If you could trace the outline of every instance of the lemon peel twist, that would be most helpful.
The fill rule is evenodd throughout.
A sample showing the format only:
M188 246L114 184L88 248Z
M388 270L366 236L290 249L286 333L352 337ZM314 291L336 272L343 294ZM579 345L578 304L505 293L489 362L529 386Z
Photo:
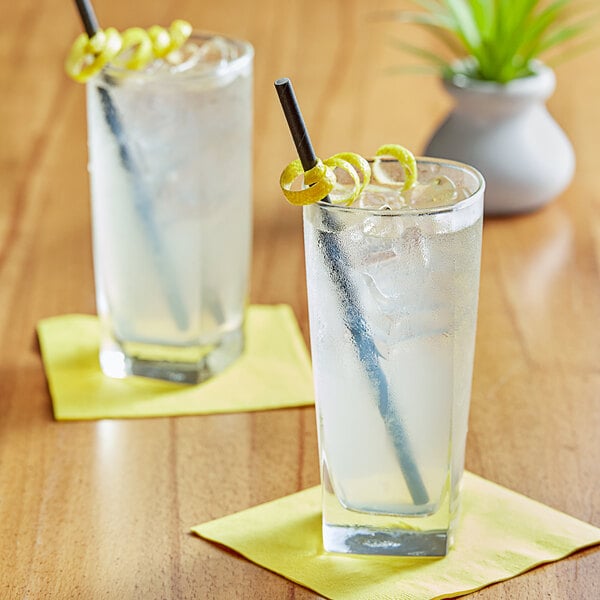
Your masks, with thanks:
M369 164L364 158L357 154L348 152L344 152L335 155L325 160L324 164L329 167L334 168L338 168L348 173L353 183L352 189L347 194L339 194L334 198L330 198L333 204L343 204L347 206L351 205L360 194L366 185L370 181L371 169ZM362 183L359 176L362 175Z
M372 175L378 182L402 185L402 190L407 190L413 187L417 182L417 173L416 160L413 154L404 147L394 144L386 144L377 150L373 164L373 173L369 163L365 158L358 154L350 152L339 153L325 160L317 159L317 164L311 169L304 173L300 160L295 160L288 164L280 175L280 186L284 195L291 204L299 206L312 204L321 201L334 190L337 180L335 172L336 168L344 170L352 180L352 188L346 193L337 194L335 198L330 198L332 203L349 206L355 201L370 182ZM382 170L379 163L383 157L393 157L402 165L405 176L404 182L400 182L390 179ZM292 190L291 187L300 174L304 174L304 188L299 190Z
M191 24L183 20L179 19L172 22L168 30L170 37L169 53L179 49L183 46L190 36L192 32L192 28Z
M152 43L153 53L157 58L163 58L168 54L171 42L171 37L167 29L158 25L153 25L147 30Z
M280 175L280 186L287 200L293 205L300 206L315 203L324 198L331 192L336 182L336 178L333 170L325 165L321 159L317 159L316 165L305 172L299 159L296 159L288 164ZM291 186L297 177L304 173L304 184L312 187L307 187L301 190L290 190Z
M80 34L73 44L65 63L65 70L70 77L79 82L85 82L98 73L110 62L114 62L118 66L131 70L140 70L155 58L163 58L182 47L193 32L191 24L183 20L179 19L172 22L168 29L155 25L146 30L138 27L133 27L126 30L121 34L114 27L99 31L90 38L86 33Z
M121 66L127 69L134 70L138 70L144 67L154 58L153 51L153 44L147 31L138 27L133 27L124 31L122 35L122 48L114 62L117 66Z
M85 33L81 33L76 39L65 62L65 69L68 75L78 82L85 82L100 71L108 63L116 57L122 48L122 38L118 31L113 28L97 31L91 38Z
M351 204L358 195L358 191L360 188L360 180L357 172L351 163L337 156L332 156L324 161L324 164L331 169L338 168L346 172L350 177L352 181L352 187L349 193L339 193L334 196L336 197L330 196L329 200L334 204L342 204L347 205ZM334 180L337 180L337 178L334 171Z
M376 151L373 166L373 174L379 183L394 184L399 184L396 180L389 178L383 171L380 164L383 157L391 157L397 160L403 168L405 177L402 187L403 191L411 189L417 182L417 169L416 160L413 154L406 148L397 144L388 144L382 146Z
M369 162L359 154L351 152L343 152L335 155L331 158L339 158L349 163L357 173L362 175L362 181L356 191L356 195L352 199L350 203L355 200L370 182L371 178L371 168Z

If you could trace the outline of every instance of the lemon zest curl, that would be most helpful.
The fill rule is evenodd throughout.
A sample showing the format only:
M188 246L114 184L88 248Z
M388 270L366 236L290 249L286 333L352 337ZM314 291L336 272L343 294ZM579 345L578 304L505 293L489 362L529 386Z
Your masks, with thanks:
M70 77L79 82L85 82L97 74L109 63L131 70L140 70L153 60L163 58L182 47L191 35L193 27L186 21L180 19L172 22L168 29L154 25L147 30L137 27L130 28L121 33L114 28L108 28L97 32L90 38L85 32L78 35L73 44L65 62L65 70Z
M377 182L401 186L403 191L412 188L417 182L417 171L416 160L413 154L402 146L395 144L382 145L376 152L372 167L365 158L358 154L350 152L339 153L325 160L318 159L314 167L304 172L301 162L297 159L287 165L280 176L280 186L286 199L293 205L302 206L316 203L328 197L336 187L337 179L335 170L340 169L346 172L352 181L352 187L348 190L337 194L329 199L332 203L350 206L360 195L373 177ZM381 160L386 157L392 157L400 163L404 172L404 181L400 182L389 178L380 167ZM304 177L302 189L293 190L292 185L302 173Z
M96 74L108 63L116 57L122 48L122 38L118 31L112 27L105 30L100 30L90 38L86 33L81 33L74 42L65 63L65 69L68 75L78 82L85 82Z

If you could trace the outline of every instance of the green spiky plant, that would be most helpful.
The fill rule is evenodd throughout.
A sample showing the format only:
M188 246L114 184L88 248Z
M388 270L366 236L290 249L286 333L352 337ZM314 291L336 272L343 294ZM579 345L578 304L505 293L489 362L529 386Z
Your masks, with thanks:
M431 32L442 44L445 51L440 53L401 41L395 42L398 47L420 58L423 65L447 78L460 73L471 78L502 83L533 74L535 60L542 59L552 66L586 50L596 42L593 28L600 14L599 0L411 0L412 4L421 9L395 11L392 16L403 23L415 24Z

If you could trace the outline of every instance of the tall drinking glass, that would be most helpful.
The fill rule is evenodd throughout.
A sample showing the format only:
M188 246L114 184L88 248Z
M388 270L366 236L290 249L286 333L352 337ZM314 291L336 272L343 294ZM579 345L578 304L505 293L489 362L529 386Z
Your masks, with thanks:
M252 80L253 48L246 42L196 32L181 50L139 72L107 68L87 86L89 153L93 224L93 243L97 307L102 329L100 364L107 376L139 375L187 383L199 382L221 371L241 353L243 346L243 323L248 290L251 245L252 143Z
M410 203L403 207L398 201L398 187L370 184L352 208L321 202L303 208L310 325L323 495L323 538L325 550L343 553L437 556L446 554L453 540L453 528L457 520L470 400L478 297L484 183L478 172L464 164L428 159L418 159L419 185L409 193ZM400 168L397 162L391 162L384 168Z

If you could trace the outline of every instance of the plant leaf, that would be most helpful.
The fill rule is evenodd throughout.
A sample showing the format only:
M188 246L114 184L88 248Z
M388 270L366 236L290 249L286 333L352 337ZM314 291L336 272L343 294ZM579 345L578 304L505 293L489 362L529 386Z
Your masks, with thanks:
M466 55L471 58L468 75L487 80L504 82L531 74L530 61L547 52L555 53L558 48L565 45L569 56L572 48L575 53L591 46L586 42L574 45L574 40L581 40L589 32L600 17L600 8L598 0L409 0L416 9L396 12L396 18L403 22L413 24L426 30L444 45L444 51L435 52L422 47L396 44L400 48L443 70L449 66L444 54L445 49L459 57Z
M600 39L594 37L593 39L585 41L571 48L566 52L561 53L560 55L549 60L548 61L549 66L555 67L582 54L599 46L600 46Z
M526 34L523 41L522 50L523 56L528 60L538 55L541 42L548 29L555 25L562 20L566 8L570 5L570 0L556 0L541 11L526 30Z
M424 48L396 39L392 41L394 46L402 50L418 57L439 67L447 67L449 63L437 54Z
M494 19L494 7L493 0L469 0L470 9L473 15L473 18L480 33L480 37L484 40L489 39L491 36Z
M572 39L589 29L590 25L589 20L585 20L587 21L565 27L550 34L541 42L538 48L538 53L543 53L557 45Z
M474 54L481 45L481 37L473 14L470 10L469 4L464 0L445 0L445 5L447 6L449 14L453 17L457 35L462 39L469 50Z
M441 0L410 0L412 4L422 7L426 11L433 14L446 14L446 10Z

